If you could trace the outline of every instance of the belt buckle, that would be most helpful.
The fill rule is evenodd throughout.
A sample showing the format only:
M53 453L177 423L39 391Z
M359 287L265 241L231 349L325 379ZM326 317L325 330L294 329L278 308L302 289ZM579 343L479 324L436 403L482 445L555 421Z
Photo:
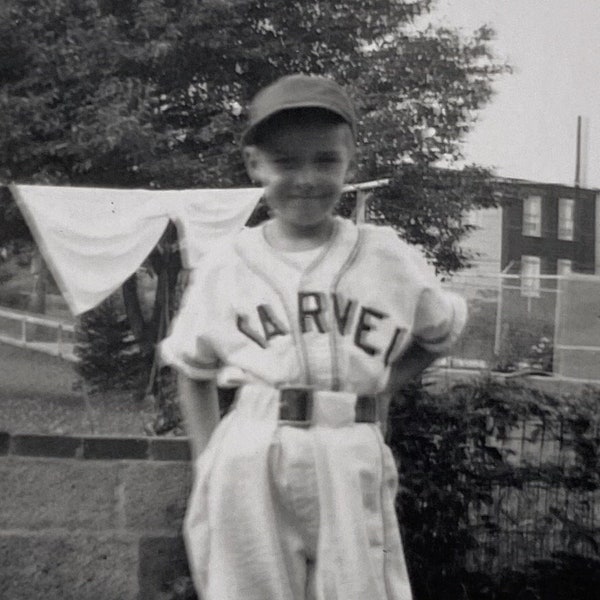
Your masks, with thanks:
M279 421L280 425L289 425L299 427L308 427L312 424L313 408L314 404L313 389L309 387L295 386L283 387L279 389Z

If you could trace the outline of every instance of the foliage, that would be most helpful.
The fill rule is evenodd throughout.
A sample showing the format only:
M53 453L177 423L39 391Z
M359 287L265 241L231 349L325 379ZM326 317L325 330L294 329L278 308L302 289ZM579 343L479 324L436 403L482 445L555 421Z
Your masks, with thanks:
M0 187L0 248L8 246L20 246L31 240L31 236L22 215L13 200L8 188L4 187Z
M169 367L162 367L157 373L153 396L154 417L152 421L146 424L146 430L149 435L160 435L179 436L186 435L185 426L177 397L177 375L175 371Z
M448 29L426 25L434 0L313 0L306 2L274 0L6 0L0 11L0 181L35 182L48 184L167 188L249 185L238 147L247 102L261 86L290 71L329 75L347 87L359 111L359 153L355 176L357 180L392 177L391 186L374 197L374 220L393 224L411 242L421 244L441 272L451 272L468 264L469 258L457 245L470 227L462 223L465 209L494 205L497 199L487 171L473 167L461 172L435 169L459 165L462 139L475 122L477 111L491 99L493 80L509 69L494 57L491 47L493 32L485 26L467 36ZM144 319L134 278L124 286L129 323L144 350L159 340L164 303L156 299L151 320ZM173 291L180 263L173 259L164 275L156 251L148 260L155 275L168 279L167 288Z
M0 73L2 110L0 155L4 179L81 183L101 185L178 187L200 185L231 185L246 181L236 144L243 124L243 107L259 88L286 72L307 72L332 75L350 88L361 114L360 145L364 150L357 173L362 179L374 177L405 159L428 165L442 159L452 162L460 157L460 140L473 124L477 111L491 96L491 81L507 68L494 60L489 45L493 32L484 26L468 39L451 30L415 26L415 20L431 8L432 0L396 2L385 0L288 2L284 0L201 2L194 0L84 0L10 0L2 10L3 65Z
M456 393L450 394L441 403L417 384L406 388L392 404L390 414L390 438L388 442L401 462L401 494L398 499L399 522L403 525L406 556L418 596L426 592L440 578L449 581L464 568L466 553L477 544L469 520L469 506L491 502L490 475L495 469L495 460L483 451L485 424L485 415L476 411L467 409L467 399Z
M505 183L501 184L494 180L488 170L472 166L460 170L444 169L428 164L404 164L395 171L389 185L377 191L370 205L369 219L374 222L392 225L407 242L420 246L439 272L450 273L467 268L474 257L459 246L460 242L475 227L465 222L464 215L470 210L489 208L497 206L501 198L506 200L517 193L514 186Z
M0 149L1 179L87 185L161 187L223 186L248 184L236 144L244 122L243 106L259 88L283 73L302 71L333 76L349 88L360 114L359 157L355 178L362 180L397 174L390 193L378 202L377 212L406 232L412 241L423 243L416 235L418 224L407 225L405 216L394 209L394 199L421 201L424 194L413 195L420 174L435 178L431 165L451 165L461 158L461 141L473 124L478 110L492 97L491 81L509 69L495 59L489 45L494 33L485 26L467 37L446 28L437 29L421 24L434 3L430 0L391 2L385 0L288 2L284 0L201 2L194 0L84 0L9 0L2 9L1 32L4 59L0 74ZM465 256L446 264L444 254L451 250L458 231L422 217L444 205L435 201L421 210L416 222L424 224L425 248L433 250L431 228L438 226L438 236L451 235L440 245L437 262L450 271L465 264ZM453 190L456 197L472 175L477 186L486 172L475 169L446 181L445 191ZM481 196L466 188L461 207L493 204L488 190ZM462 216L454 209L453 219Z
M75 352L80 361L76 363L76 370L86 381L91 392L104 391L109 389L124 390L144 390L153 355L145 353L132 334L129 324L116 299L113 295L94 309L83 314L78 324L76 333L77 341Z
M440 176L446 183L435 187L438 199L453 190L452 212L438 220L423 216L447 206L433 198L409 227L404 210L396 211L395 201L419 203L430 193L413 195L420 175L435 179L431 165L454 165L461 157L461 140L474 123L478 110L492 97L491 81L509 69L495 59L489 45L494 33L485 26L468 37L446 28L438 29L424 25L433 0L393 2L386 0L288 2L284 0L201 2L194 0L84 0L9 0L2 9L1 28L4 60L0 73L0 166L0 179L65 184L156 187L230 186L248 184L237 145L244 121L243 107L259 87L288 72L307 72L333 76L348 87L360 114L359 157L355 178L362 180L394 175L393 189L378 202L377 212L431 252L445 271L465 265L465 257L447 261L460 229L447 226L451 217L460 219L460 209L494 203L488 188L482 196L467 188L481 184L485 171L473 169L458 177ZM424 226L425 241L418 239L418 222ZM437 234L443 241L430 241Z
M586 559L578 554L584 549L599 558L597 533L586 514L577 513L563 501L567 494L591 493L600 489L600 443L598 425L600 421L600 389L585 389L572 396L559 396L509 378L504 381L482 378L468 383L461 383L434 393L418 385L408 387L394 399L390 413L390 444L399 460L401 490L397 504L399 519L402 524L406 555L417 600L514 597L507 592L520 570L564 570L568 564L583 564ZM563 542L559 552L569 553L572 558L563 563L549 556L540 563L510 564L505 572L494 571L490 565L500 558L498 542L505 532L503 517L512 514L513 526L540 534L560 532ZM530 428L526 442L535 446L541 439L560 440L562 454L559 458L548 455L533 463L524 456L516 457L501 445L522 423L539 424ZM514 507L498 504L497 487L504 490L515 490L526 497L530 486L560 491L542 513L538 512L533 523L529 514L511 513ZM535 536L531 534L524 539L523 556L535 556ZM522 598L551 598L536 585L530 596ZM476 556L477 567L469 567L469 556Z
M76 368L93 389L101 390L114 389L128 389L136 392L138 396L154 400L155 408L159 413L152 427L152 434L178 430L180 417L173 403L174 387L169 380L158 373L158 358L155 352L155 343L163 337L176 306L172 303L180 269L180 257L176 242L176 228L170 223L161 239L140 270L153 282L153 302L151 307L146 307L137 283L143 278L133 275L122 285L122 299L115 295L82 316L79 321L76 349L76 355L81 359Z
M593 600L597 598L600 581L600 560L564 552L558 552L543 560L534 560L516 569L506 569L496 574L484 573L463 573L461 591L457 594L439 595L445 600L529 600Z

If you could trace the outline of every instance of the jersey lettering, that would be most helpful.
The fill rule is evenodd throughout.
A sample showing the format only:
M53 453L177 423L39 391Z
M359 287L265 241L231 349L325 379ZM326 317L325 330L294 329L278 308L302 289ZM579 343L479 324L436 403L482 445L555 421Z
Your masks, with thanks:
M397 354L397 348L399 348L406 334L406 329L396 328L394 334L390 343L385 353L384 358L384 362L385 366L389 366L395 359Z
M315 329L320 333L325 334L333 327L341 336L346 336L353 330L353 344L371 357L383 354L384 366L389 366L396 358L406 336L406 329L396 327L389 342L384 350L368 342L370 332L376 332L381 321L388 319L389 315L373 308L362 306L355 300L350 299L346 301L333 292L330 298L321 292L298 292L298 315L300 331L306 333ZM255 307L260 326L252 326L247 315L238 314L236 320L237 330L262 349L267 349L271 339L280 336L289 335L290 331L269 304L260 304ZM326 316L331 307L332 317ZM354 317L358 311L358 318ZM262 334L258 331L262 328Z
M325 298L324 294L317 292L298 292L298 312L300 329L302 333L307 333L310 329L310 318L314 322L319 332L324 333L327 331L323 321L323 314L325 310Z
M342 311L340 305L340 300L334 292L332 295L333 311L338 330L341 335L346 335L349 323L352 321L358 305L355 301L349 299Z
M244 315L237 315L236 324L238 330L251 340L260 346L261 348L266 349L267 347L266 341L260 336L260 334L253 330L248 323L248 318Z
M258 313L264 332L266 343L275 336L284 335L288 333L284 326L277 318L274 314L272 308L268 305L262 304L257 306Z
M362 306L359 318L355 331L354 340L355 345L365 351L368 355L373 356L378 354L382 351L368 344L367 344L364 338L367 333L375 328L372 318L380 320L384 319L388 316L379 311Z

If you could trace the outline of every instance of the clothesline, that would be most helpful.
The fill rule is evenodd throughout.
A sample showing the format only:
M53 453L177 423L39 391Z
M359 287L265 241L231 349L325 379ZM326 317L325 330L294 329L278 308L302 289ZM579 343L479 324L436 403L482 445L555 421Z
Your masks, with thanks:
M263 193L262 188L170 190L123 189L12 184L9 188L28 224L33 236L71 311L75 316L95 307L117 289L139 267L159 241L170 220L177 226L183 265L189 269L194 268L211 244L225 236L234 234L244 226ZM345 185L344 192L357 192L355 216L359 221L364 220L367 197L372 189L386 185L388 179Z
M142 263L157 244L170 220L176 224L181 245L182 261L186 268L193 268L211 244L225 236L233 234L243 227L263 193L261 188L160 191L43 186L11 185L10 189L31 230L33 236L71 311L76 315L94 307L116 290Z

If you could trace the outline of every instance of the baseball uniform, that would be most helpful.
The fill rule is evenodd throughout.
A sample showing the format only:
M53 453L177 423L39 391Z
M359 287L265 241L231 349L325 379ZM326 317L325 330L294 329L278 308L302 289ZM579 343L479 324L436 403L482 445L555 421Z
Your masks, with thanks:
M234 241L218 246L194 275L169 337L162 343L162 358L193 379L219 379L222 384L242 386L233 411L220 423L195 466L195 481L184 528L193 577L205 600L234 599L285 600L342 598L346 600L409 600L411 595L394 509L397 476L394 461L377 425L353 422L355 395L384 393L392 365L414 340L433 353L447 353L459 335L466 320L466 305L460 297L442 290L431 269L416 250L400 240L392 229L365 225L358 227L346 219L336 218L331 238L306 268L269 246L262 226L242 231ZM304 429L278 425L278 388L294 383L317 389L314 426Z

